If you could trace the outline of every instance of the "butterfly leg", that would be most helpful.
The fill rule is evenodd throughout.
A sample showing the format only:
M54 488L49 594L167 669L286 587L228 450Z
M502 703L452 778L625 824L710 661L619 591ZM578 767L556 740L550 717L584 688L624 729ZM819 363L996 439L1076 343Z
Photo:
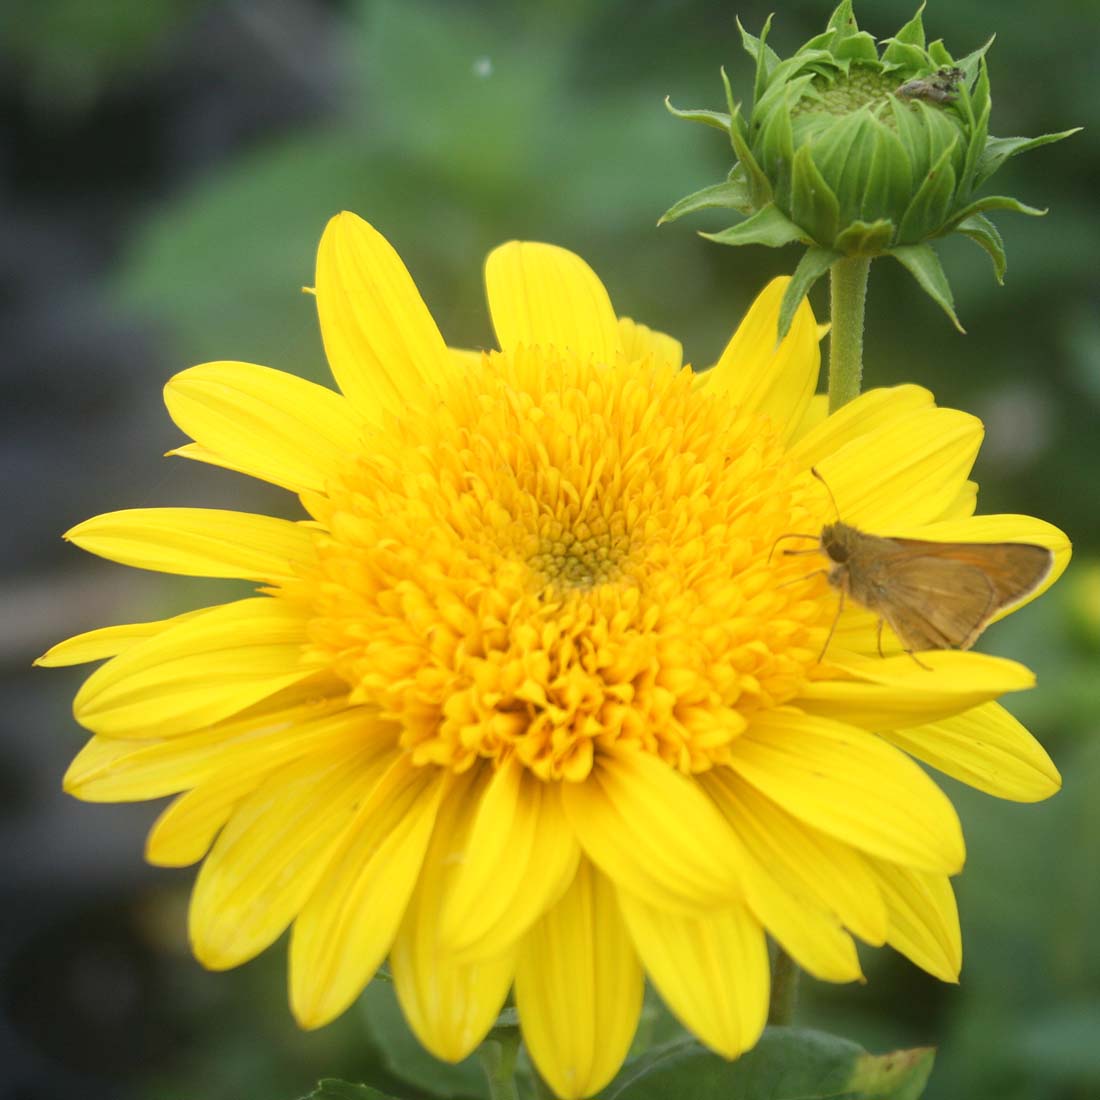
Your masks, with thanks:
M839 591L839 598L837 610L832 622L827 636L818 659L818 663L822 662L835 631L837 625L845 605L845 591L842 587Z

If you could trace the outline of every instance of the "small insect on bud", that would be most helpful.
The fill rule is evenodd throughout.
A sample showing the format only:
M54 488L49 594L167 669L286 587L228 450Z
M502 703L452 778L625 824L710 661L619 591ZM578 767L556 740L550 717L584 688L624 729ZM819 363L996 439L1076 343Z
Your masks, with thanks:
M909 80L896 89L894 94L900 98L913 99L922 99L929 102L946 103L955 100L958 96L958 85L965 77L964 71L956 66L949 68L940 68L933 76Z

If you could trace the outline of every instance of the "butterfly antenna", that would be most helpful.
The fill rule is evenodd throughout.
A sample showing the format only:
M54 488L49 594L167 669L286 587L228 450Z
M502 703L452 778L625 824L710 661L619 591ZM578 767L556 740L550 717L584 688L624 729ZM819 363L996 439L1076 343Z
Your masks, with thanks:
M811 467L810 471L813 476L823 484L828 494L833 505L838 522L840 519L840 511L835 497L830 487L816 467Z

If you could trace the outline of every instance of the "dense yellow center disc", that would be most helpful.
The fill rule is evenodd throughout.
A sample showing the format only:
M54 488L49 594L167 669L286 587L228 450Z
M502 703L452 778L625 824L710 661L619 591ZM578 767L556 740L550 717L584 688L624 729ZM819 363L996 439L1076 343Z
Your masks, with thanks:
M814 664L835 603L821 600L821 582L795 581L806 565L771 551L780 534L813 529L817 487L798 480L765 416L743 414L699 385L691 371L640 363L602 366L556 351L534 348L484 355L480 364L449 379L434 406L411 410L385 433L369 437L328 495L318 540L322 571L312 587L311 639L351 686L353 701L374 705L399 721L416 760L464 770L477 759L514 753L542 779L582 780L602 746L628 739L688 773L717 763L756 709L780 705L797 694Z

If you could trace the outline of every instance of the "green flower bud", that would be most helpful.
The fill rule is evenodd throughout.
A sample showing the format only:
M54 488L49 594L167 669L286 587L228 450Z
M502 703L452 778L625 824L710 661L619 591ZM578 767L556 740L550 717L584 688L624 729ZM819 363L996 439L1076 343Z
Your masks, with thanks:
M1006 267L1003 242L987 211L1010 210L1033 215L1046 213L1006 196L975 197L978 191L1008 157L1071 135L1076 129L1032 138L994 138L987 133L992 98L985 54L991 42L956 62L939 40L926 45L920 11L879 49L873 37L858 29L849 0L841 0L826 29L785 60L767 45L770 16L758 39L740 27L743 45L756 64L752 110L746 120L723 72L729 112L671 110L675 115L727 131L737 160L727 179L679 200L662 218L662 223L703 208L726 207L746 215L745 220L708 238L729 245L806 243L809 247L797 268L783 307L779 328L783 335L801 299L833 262L845 256L895 256L957 324L949 282L929 241L958 231L988 252L999 283Z

